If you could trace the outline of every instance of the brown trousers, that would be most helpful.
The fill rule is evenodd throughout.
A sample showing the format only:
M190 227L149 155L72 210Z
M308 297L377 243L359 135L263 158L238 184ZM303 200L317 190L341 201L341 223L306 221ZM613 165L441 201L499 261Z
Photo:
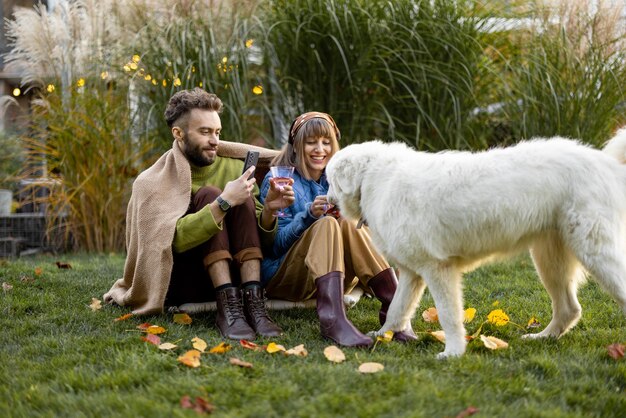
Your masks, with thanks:
M382 255L378 253L373 246L367 226L356 230L356 222L326 216L320 219L308 228L290 249L278 270L268 283L266 289L267 296L271 298L298 301L309 299L315 296L316 286L315 279L332 271L345 272L344 291L348 294L358 283L368 291L367 284L372 277L389 267L388 263Z
M235 284L239 284L240 278L239 271L242 263L249 260L262 258L257 224L256 209L254 201L251 197L246 203L231 208L224 219L221 231L214 235L206 242L183 253L174 253L174 263L166 300L166 306L175 306L185 303L202 302L215 300L215 292L207 270L208 266L220 260L230 261L231 279ZM221 192L219 188L208 186L200 189L192 198L187 214L194 213L214 201Z

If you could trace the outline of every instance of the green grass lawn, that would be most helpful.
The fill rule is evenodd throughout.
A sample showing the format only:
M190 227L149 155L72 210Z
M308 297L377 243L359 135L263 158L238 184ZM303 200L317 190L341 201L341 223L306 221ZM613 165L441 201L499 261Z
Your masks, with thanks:
M473 406L481 417L555 417L626 416L626 360L615 360L607 355L607 344L626 342L626 319L615 302L590 281L579 292L584 314L578 326L559 340L529 341L521 339L523 331L510 324L500 327L487 323L482 330L511 344L507 349L490 351L477 341L471 342L465 357L440 362L434 357L444 346L424 333L419 341L404 345L395 342L378 344L376 349L343 349L348 360L339 364L328 362L322 350L331 344L320 337L314 310L273 311L273 318L286 330L286 336L272 340L256 340L260 345L273 341L289 348L303 343L310 354L304 358L246 350L234 341L232 350L224 354L202 354L200 368L190 368L177 362L177 358L192 347L191 338L200 337L212 347L223 341L214 327L214 313L195 314L191 325L174 324L172 314L113 321L129 310L108 305L95 312L88 308L92 297L99 298L122 272L124 258L120 255L62 255L0 261L0 281L14 287L0 291L0 417L79 416L198 416L194 411L180 407L182 396L204 397L216 407L211 416L228 417L454 417ZM466 327L472 333L494 308L503 309L513 322L524 325L534 315L544 327L551 317L550 302L527 257L512 263L489 266L466 276L465 284L465 306L477 309L476 318ZM348 315L362 332L377 329L378 301L364 299ZM144 322L160 325L168 330L160 336L163 342L177 342L179 348L168 352L142 341L136 326ZM426 323L420 313L433 304L428 292L412 323L417 332L440 329L438 324ZM377 374L361 374L356 370L362 362L379 362L386 368ZM230 356L253 363L252 369L229 365ZM72 269L58 269L55 261L71 263Z

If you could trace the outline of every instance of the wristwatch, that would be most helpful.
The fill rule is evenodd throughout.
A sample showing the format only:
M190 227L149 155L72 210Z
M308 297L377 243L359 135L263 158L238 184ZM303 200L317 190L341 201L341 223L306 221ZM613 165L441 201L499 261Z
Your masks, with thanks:
M224 200L221 196L218 196L216 199L221 210L225 212L227 212L230 208L231 210L231 205L228 201Z

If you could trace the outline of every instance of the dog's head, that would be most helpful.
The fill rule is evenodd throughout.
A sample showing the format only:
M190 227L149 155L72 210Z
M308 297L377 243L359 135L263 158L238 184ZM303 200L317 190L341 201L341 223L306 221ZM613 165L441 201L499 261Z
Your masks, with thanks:
M364 143L351 145L337 152L331 159L326 168L326 173L329 184L328 198L329 202L339 206L341 213L352 219L358 219L362 216L360 203L361 199L361 188L368 169L382 141L374 141Z

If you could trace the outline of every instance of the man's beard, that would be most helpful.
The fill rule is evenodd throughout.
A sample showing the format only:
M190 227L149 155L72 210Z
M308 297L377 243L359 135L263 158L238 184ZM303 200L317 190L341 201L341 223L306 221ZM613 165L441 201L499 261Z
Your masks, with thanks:
M190 163L198 167L202 167L210 165L214 162L214 158L210 158L203 154L203 147L198 144L190 148L187 135L185 134L184 141L186 142L186 146L184 152L184 154Z

